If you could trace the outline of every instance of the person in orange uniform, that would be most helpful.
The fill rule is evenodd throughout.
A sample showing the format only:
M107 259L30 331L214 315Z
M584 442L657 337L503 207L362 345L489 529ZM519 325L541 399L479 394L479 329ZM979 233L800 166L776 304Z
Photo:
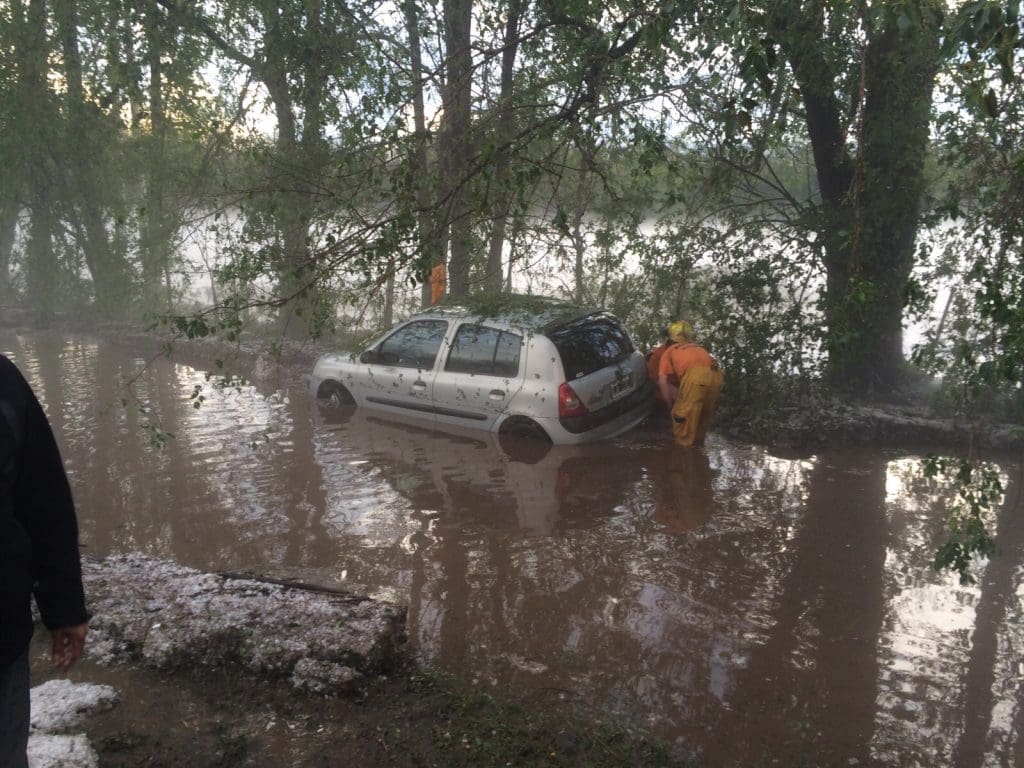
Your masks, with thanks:
M674 342L669 337L669 329L667 325L662 332L664 336L661 342L647 353L647 377L654 385L654 399L659 409L663 409L667 412L671 406L671 401L666 400L661 388L657 384L658 371L662 365L662 356Z
M702 347L691 340L693 326L685 321L675 321L668 326L669 339L675 343L661 356L658 385L666 402L674 402L671 413L673 433L677 444L689 446L702 444L712 417L723 381L723 373L717 361Z
M648 379L655 384L655 389L654 396L659 412L667 412L672 401L666 401L661 389L657 384L659 378L660 362L663 355L673 344L668 334L667 326L663 331L663 338L659 345L650 350L646 357L646 366Z

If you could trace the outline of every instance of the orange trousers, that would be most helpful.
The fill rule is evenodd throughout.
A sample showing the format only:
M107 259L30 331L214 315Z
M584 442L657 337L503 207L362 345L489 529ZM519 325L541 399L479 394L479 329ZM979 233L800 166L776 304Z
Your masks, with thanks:
M716 365L715 367L694 367L687 370L683 376L672 412L672 427L676 443L685 446L702 445L715 409L724 378L721 368Z

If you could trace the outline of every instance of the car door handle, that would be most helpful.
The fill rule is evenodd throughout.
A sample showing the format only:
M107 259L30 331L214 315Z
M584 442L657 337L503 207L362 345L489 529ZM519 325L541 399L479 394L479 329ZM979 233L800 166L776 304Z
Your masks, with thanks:
M421 380L418 380L412 383L412 388L417 391L423 391L427 389L427 384Z
M489 392L489 399L494 400L500 400L505 398L506 392L502 390L494 389Z

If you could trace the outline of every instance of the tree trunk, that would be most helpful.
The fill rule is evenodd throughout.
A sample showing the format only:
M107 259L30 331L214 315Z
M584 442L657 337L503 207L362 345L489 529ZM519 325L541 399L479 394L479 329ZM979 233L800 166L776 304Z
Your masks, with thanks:
M525 226L524 215L522 211L517 210L512 217L512 229L509 241L510 247L508 264L506 268L505 285L505 292L509 293L513 293L513 269L518 253L518 247Z
M418 12L415 0L406 0L403 4L410 50L410 62L414 119L413 178L417 223L418 251L417 265L427 275L432 267L444 263L444 254L436 236L438 224L431 218L430 207L432 174L428 163L427 146L430 138L426 126L422 52L419 30ZM429 307L431 300L431 290L428 280L424 279L421 286L421 307Z
M323 143L322 101L329 72L323 66L321 48L324 31L321 0L309 0L302 5L306 25L296 33L283 18L280 3L258 3L264 31L255 55L250 55L215 33L200 12L188 4L175 4L168 0L156 0L163 6L180 14L180 20L189 24L227 57L248 69L267 88L277 121L276 167L283 176L267 179L268 186L278 191L270 202L270 216L281 246L273 262L277 280L278 327L283 334L292 338L307 338L320 330L326 306L319 288L308 241L316 204L306 175L321 167ZM301 101L297 103L292 92L292 83L300 82ZM301 135L297 116L302 113ZM297 65L293 57L297 52L300 61Z
M593 175L584 166L578 172L575 202L572 217L572 227L570 232L574 255L573 274L573 301L578 304L583 304L585 295L585 260L587 248L586 235L583 227L584 219L592 198L593 188Z
M60 266L53 247L53 232L54 228L53 211L49 203L49 191L44 185L33 185L30 195L31 217L29 236L26 252L26 280L27 294L30 305L44 317L51 317L61 303L60 276Z
M286 337L303 339L318 335L325 319L324 297L317 282L309 241L310 229L316 209L314 191L309 177L326 163L322 105L328 74L323 68L319 49L323 36L320 0L307 0L305 7L306 24L300 41L286 41L275 36L280 23L275 10L268 8L263 12L269 39L264 40L266 59L262 68L262 78L271 96L278 125L277 147L279 167L285 169L286 177L275 182L280 188L275 216L283 246L277 270L280 306L278 320L280 330ZM304 60L298 73L289 69L289 62L277 56L297 44L302 46ZM289 79L299 75L302 83L301 98L297 105L289 86ZM301 128L296 114L300 109L302 118Z
M940 34L938 11L928 13L927 2L922 5L921 21L900 33L893 12L882 34L869 42L866 65L864 121L860 163L852 196L854 228L847 258L853 274L842 303L833 308L832 322L839 327L855 324L863 341L843 350L837 359L829 359L832 381L850 381L854 375L870 390L885 392L899 384L904 367L902 322L906 287L913 264L920 203L924 189L924 167L928 144L933 85L939 53ZM861 287L873 294L867 302L860 298Z
M145 224L143 236L142 262L143 288L147 297L155 303L159 294L162 282L165 292L166 311L171 312L172 297L168 277L170 270L170 247L165 196L166 157L166 142L167 130L163 96L164 84L162 59L164 48L161 32L161 21L159 8L155 0L148 0L146 7L146 33L148 40L149 90L149 109L151 129L148 157Z
M127 266L112 249L101 202L101 184L94 162L95 155L83 152L72 152L70 162L70 215L79 215L85 235L84 241L80 243L93 283L96 305L104 312L111 315L122 315L126 307L126 299L131 293ZM86 103L78 41L77 0L57 0L54 5L54 12L61 35L68 103L67 136L69 148L96 139L96 133L93 129L95 116L90 112L91 106Z
M521 0L509 0L504 38L496 138L497 153L493 182L494 193L493 220L484 279L485 290L492 292L500 292L502 285L502 255L505 239L506 226L512 198L512 190L508 187L509 145L514 135L515 119L513 100L514 68L518 45Z
M46 82L49 45L46 32L47 12L45 0L30 0L23 16L25 22L19 39L21 50L18 57L20 72L19 84L25 108L25 125L39 125L40 134L33 136L26 147L27 171L26 193L31 215L25 262L26 292L29 304L44 316L52 315L59 303L59 265L52 246L53 222L53 207L51 183L51 167L47 134L55 122Z
M13 294L13 288L10 278L10 264L17 227L19 209L16 201L12 200L0 206L0 305L6 302Z
M27 114L26 60L27 56L22 44L27 32L23 0L10 0L9 26L2 36L5 45L12 46L14 56L6 60L12 63L10 90L5 89L5 95L12 97L7 107L9 120L6 129L7 134L0 143L3 151L0 161L3 171L0 177L0 302L5 302L14 296L10 268L17 231L18 219L26 191L26 161L31 155L32 141L28 140L32 117ZM9 109L14 104L22 104L22 109Z
M857 157L850 157L842 124L842 108L835 94L837 75L833 63L823 56L824 12L819 3L809 10L801 4L782 7L770 28L782 45L801 91L822 199L822 222L826 275L824 310L827 326L828 378L834 385L868 394L887 394L899 385L903 374L902 329L904 294L913 261L934 79L939 49L941 9L938 0L912 0L915 21L901 30L898 23L903 7L880 5L881 27L870 33L863 64L865 100L861 110Z
M116 5L122 16L120 23L110 36L109 42L110 60L119 62L121 66L112 68L110 73L111 89L117 97L116 103L123 106L127 104L129 111L130 128L133 134L138 131L145 111L145 107L141 85L141 66L135 56L135 32L133 20L136 0L123 0ZM123 89L124 96L120 95Z
M443 90L443 122L440 163L441 173L440 189L442 194L440 210L445 212L444 218L450 231L451 255L448 271L449 293L454 296L466 296L469 291L470 254L472 245L471 212L468 202L468 160L471 142L470 129L472 89L472 55L470 44L472 0L444 0L444 19L446 54L446 79Z
M382 326L389 329L393 325L394 319L394 309L396 285L394 270L394 264L392 260L388 265L389 272L386 279Z
M274 218L280 235L282 246L276 267L280 305L278 316L279 329L286 337L299 339L308 338L315 332L317 317L316 287L313 283L308 239L313 210L311 199L297 178L284 178L271 181L279 190ZM283 62L270 62L265 68L264 80L274 105L278 132L276 143L280 168L302 168L295 108L288 88L287 73Z

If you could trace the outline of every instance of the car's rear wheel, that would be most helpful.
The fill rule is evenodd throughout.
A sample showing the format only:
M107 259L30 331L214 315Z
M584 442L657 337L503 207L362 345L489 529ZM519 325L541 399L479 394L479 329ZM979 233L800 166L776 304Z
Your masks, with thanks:
M534 463L544 458L550 450L553 443L550 437L538 423L526 417L516 416L508 419L501 426L499 432L499 443L503 451L512 459L529 463Z
M337 407L355 404L354 398L346 387L338 382L334 381L325 381L319 386L317 394L318 399L325 401L330 404Z

